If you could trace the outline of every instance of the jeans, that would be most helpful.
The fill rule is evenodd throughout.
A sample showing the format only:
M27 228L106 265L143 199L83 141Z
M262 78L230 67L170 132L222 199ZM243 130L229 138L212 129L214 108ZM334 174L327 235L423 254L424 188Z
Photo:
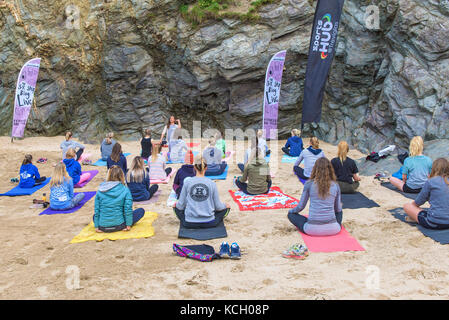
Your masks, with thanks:
M98 229L102 230L101 231L109 233L110 232L120 231L126 228L126 223L122 223L121 225L108 227L103 227L99 226ZM136 224L138 221L142 219L145 214L145 210L143 208L139 208L133 211L133 221L132 225Z
M245 183L238 180L240 179L236 179L235 184L236 182L237 187L243 192L248 195L255 195L257 194L252 194L248 192L247 187L248 187L247 183ZM267 191L263 193L268 193L271 187L272 183L271 179L270 181L268 181Z
M181 223L184 227L192 229L207 228L211 228L215 227L224 220L224 219L228 214L230 210L229 208L223 209L225 210L215 211L215 219L209 222L201 223L194 223L185 221L185 210L181 210L175 207L174 206L174 211Z
M300 214L296 213L288 213L288 218L290 222L294 225L303 233L305 233L304 230L304 226L306 222L307 224L308 218ZM342 211L335 213L336 217L337 223L341 226L343 216L343 212Z

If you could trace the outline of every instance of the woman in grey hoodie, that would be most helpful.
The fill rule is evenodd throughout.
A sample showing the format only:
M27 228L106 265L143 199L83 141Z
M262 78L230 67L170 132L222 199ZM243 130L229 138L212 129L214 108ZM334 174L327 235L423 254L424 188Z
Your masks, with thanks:
M113 146L114 146L116 142L117 141L113 139L114 134L111 131L102 142L100 147L101 155L101 159L104 161L108 160L107 159L112 153Z
M324 158L325 156L323 151L319 147L319 141L315 136L310 139L310 144L309 148L303 150L296 161L293 168L295 174L301 179L308 180L310 177L316 161L320 158ZM298 166L304 159L304 169Z
M73 148L76 152L76 156L75 160L78 160L81 156L84 151L85 146L77 142L72 140L72 132L68 131L65 136L65 141L62 142L60 146L63 152L62 157L63 161L66 157L66 153L68 149Z

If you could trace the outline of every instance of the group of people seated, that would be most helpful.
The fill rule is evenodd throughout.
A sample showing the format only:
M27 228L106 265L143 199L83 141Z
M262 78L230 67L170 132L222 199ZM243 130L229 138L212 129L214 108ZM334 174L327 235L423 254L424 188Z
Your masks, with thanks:
M228 164L223 159L226 147L221 135L210 138L208 146L195 158L180 134L181 123L172 116L164 130L168 140L151 141L151 132L146 129L141 142L141 155L134 158L129 169L120 144L113 139L113 133L109 133L100 146L102 159L106 161L108 170L106 180L100 184L95 201L94 225L98 232L111 232L129 229L144 216L143 208L132 210L133 202L150 200L158 189L158 184L151 185L151 181L166 179L173 169L165 166L168 160L184 163L174 177L173 188L177 198L174 212L184 226L190 228L204 228L216 226L229 214L230 206L221 202L216 184L206 176L222 174ZM361 186L356 162L348 156L349 148L347 141L341 141L338 145L338 155L330 161L319 147L319 140L315 137L310 138L309 147L304 148L299 130L294 129L282 150L288 155L297 157L292 170L305 184L298 206L288 211L288 220L303 233L316 236L328 236L340 233L343 216L341 198L341 193L354 193ZM449 228L449 161L442 158L433 161L422 153L424 147L422 137L413 137L409 149L410 154L404 163L402 180L392 177L390 182L403 192L419 193L417 200L403 206L410 220L427 228L440 229ZM84 146L72 140L72 133L68 132L65 140L61 145L63 161L55 166L50 184L50 208L57 210L67 210L77 205L85 196L81 193L74 196L73 187L88 179L88 175L82 173L79 160L84 150ZM265 158L269 151L265 140L258 131L245 154L243 166L238 165L244 174L234 180L235 185L248 196L268 193L272 184L269 165ZM44 181L33 164L31 155L26 155L20 170L20 187L31 187ZM310 200L308 217L299 214L306 206ZM160 153L163 144L170 148L167 154ZM428 200L431 209L425 210L420 208Z

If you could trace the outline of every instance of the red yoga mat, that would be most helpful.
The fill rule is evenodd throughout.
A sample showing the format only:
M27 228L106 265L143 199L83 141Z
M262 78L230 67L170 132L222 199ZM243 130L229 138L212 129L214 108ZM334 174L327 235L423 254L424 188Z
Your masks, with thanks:
M310 252L330 252L353 251L366 251L358 242L355 238L351 236L347 230L342 226L340 233L332 236L312 236L304 234L299 231L304 241Z

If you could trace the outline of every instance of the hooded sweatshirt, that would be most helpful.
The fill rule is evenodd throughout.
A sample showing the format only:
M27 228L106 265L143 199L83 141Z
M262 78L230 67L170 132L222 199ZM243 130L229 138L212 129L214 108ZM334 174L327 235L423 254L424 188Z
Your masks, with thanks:
M308 177L310 177L314 166L317 159L322 158L320 157L325 157L324 152L320 149L315 149L310 146L310 147L302 151L295 163L294 166L299 166L303 159L304 161L304 175Z
M73 180L73 184L75 185L80 181L80 177L82 173L81 169L81 165L76 160L72 158L73 159L64 159L63 161L64 165L65 163L66 169L69 175Z
M207 171L216 171L220 170L220 166L222 162L222 151L219 149L215 147L209 146L203 152L203 157L205 161L207 164Z
M254 158L245 166L242 178L239 180L242 182L246 182L248 179L248 192L252 194L262 194L268 191L268 181L271 181L271 177L268 164L264 159L265 158Z
M55 185L50 188L50 206L52 209L59 210L67 208L71 206L72 200L74 196L74 189L73 181L70 177L68 180L64 178L63 182L59 185Z
M113 161L110 156L107 159L107 167L108 169L114 165L116 165L120 167L125 175L126 175L127 171L127 162L126 158L123 154L120 154L120 157L118 162Z
M170 141L170 160L173 162L183 162L184 160L185 155L188 150L187 145L185 141L181 139L178 139L174 140L174 139Z
M174 179L173 188L176 192L179 188L181 191L184 183L184 179L188 177L192 177L196 176L196 173L194 169L194 166L190 164L185 164L178 170Z
M285 146L286 148L290 148L290 152L289 150L290 156L294 157L299 156L303 149L303 142L301 138L302 137L295 136L288 138L288 139Z
M131 193L129 189L118 181L110 181L101 183L95 198L95 213L93 219L95 228L102 227L112 227L121 225L124 223L128 226L132 226L133 222L133 211L132 207L133 201Z
M65 159L66 157L66 153L69 148L72 148L76 150L76 148L83 149L85 148L85 146L75 141L71 140L66 140L61 143L60 147L63 151L63 154L62 159Z
M22 188L32 188L35 184L36 183L35 179L39 179L40 175L38 170L36 166L30 163L28 164L22 165L20 169L20 178L19 187Z
M149 170L147 169L148 170L144 170L144 177L142 181L143 182L131 182L127 180L127 185L132 195L133 201L145 201L149 199L150 195L149 191L150 185ZM130 173L131 178L132 178L132 174ZM127 179L127 174L126 177Z
M101 144L100 150L101 152L101 159L104 161L106 161L109 156L111 155L114 144L115 146L116 141L113 139L111 139L111 143L109 144L107 144L106 139L104 139Z

